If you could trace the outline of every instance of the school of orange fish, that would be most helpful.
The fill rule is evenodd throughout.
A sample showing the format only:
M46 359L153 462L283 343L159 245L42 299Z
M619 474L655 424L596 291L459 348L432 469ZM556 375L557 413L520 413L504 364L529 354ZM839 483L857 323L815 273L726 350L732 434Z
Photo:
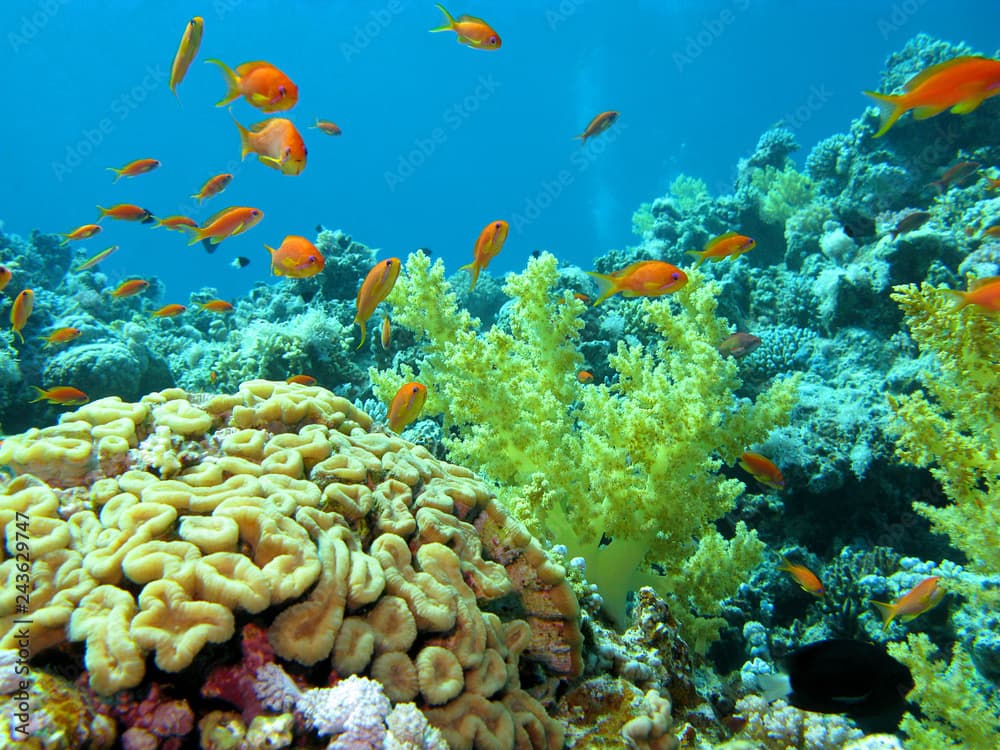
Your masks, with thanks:
M873 137L880 138L909 110L918 121L948 110L958 115L972 112L986 99L1000 94L1000 60L965 55L928 68L906 83L904 93L896 95L865 91L881 107L882 123ZM211 252L218 243L249 230L264 218L261 209L234 205L220 210L200 225L186 216L155 217L150 211L131 203L98 208L98 223L87 224L61 235L66 243L91 238L102 231L102 219L138 222L189 233L189 244L202 243ZM247 62L232 68L217 59L207 59L221 70L227 90L216 106L224 106L242 96L250 105L268 114L290 110L298 100L298 86L276 66L264 61ZM302 136L290 120L275 116L246 128L233 117L241 141L241 157L254 153L260 162L287 175L299 175L306 166L307 150ZM600 289L593 306L620 292L625 297L655 297L675 292L689 281L686 273L675 265L659 260L640 260L612 274L590 273ZM288 235L278 248L268 247L273 275L305 279L323 271L325 261L319 249L305 237ZM366 323L391 291L402 267L398 257L377 262L361 283L356 300L357 312L353 322L360 327L359 349L366 339ZM455 31L458 43L478 50L499 50L503 46L499 35L485 20L464 14L456 19L439 3L445 22L431 32ZM894 603L877 603L887 626L895 618L911 619L937 604L943 595L936 577L926 579ZM502 250L509 228L507 221L497 220L487 223L473 246L473 261L459 269L469 271L473 290L481 273ZM420 382L403 384L389 405L387 419L390 429L399 432L418 417L428 392ZM708 241L702 250L686 251L697 258L694 269L706 261L734 260L755 247L755 240L732 230ZM968 291L944 290L956 298L956 309L971 305L988 314L1000 313L1000 276L973 280ZM204 30L203 18L195 17L188 22L172 65L169 87L175 95L200 47ZM764 455L743 452L738 464L764 487L780 492L786 484L779 468ZM72 386L34 387L39 401L68 406L86 403L88 396ZM10 315L12 331L24 343L22 331L33 309L34 291L26 288L15 298ZM735 332L717 347L723 356L743 357L760 345L760 339L746 332ZM939 193L980 173L981 164L961 161L933 183ZM806 592L823 597L823 586L817 576L803 566L784 560L782 566ZM159 168L159 160L143 157L112 170L115 181L133 178ZM612 127L620 113L608 110L595 116L578 137L583 144ZM223 193L234 177L230 173L211 176L193 196L201 203ZM891 231L891 237L919 228L931 218L927 211L915 211L903 217ZM113 299L138 295L150 285L145 279L129 279L110 292ZM65 326L44 337L44 347L63 345L80 336L80 330ZM96 266L119 248L111 246L72 269L77 272ZM217 299L199 304L202 312L231 313L233 304ZM173 317L186 312L186 306L174 303L152 312L152 317ZM317 120L313 127L330 136L341 136L341 129L331 121ZM383 318L381 344L388 349L392 330L388 316ZM288 378L288 382L311 385L316 380L302 373ZM11 281L12 272L0 265L0 291ZM983 236L1000 237L1000 224L983 229ZM593 382L593 375L584 369L576 375L580 383ZM987 177L987 189L1000 189L1000 178Z

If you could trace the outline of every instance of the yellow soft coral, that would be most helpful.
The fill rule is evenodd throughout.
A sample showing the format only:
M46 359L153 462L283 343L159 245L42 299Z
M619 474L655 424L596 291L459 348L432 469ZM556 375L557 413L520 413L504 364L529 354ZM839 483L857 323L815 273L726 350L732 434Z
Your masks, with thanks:
M1000 358L1000 323L996 318L983 315L974 309L956 310L947 296L926 283L918 290L914 285L896 286L893 297L903 310L910 332L923 353L933 352L939 371L923 379L924 391L891 400L901 433L897 449L899 457L917 466L927 467L952 502L943 508L915 502L916 511L930 520L935 530L947 534L953 545L967 554L970 569L983 573L1000 571L1000 378L996 369Z
M935 368L923 378L923 391L890 400L898 419L899 438L897 453L905 461L929 469L951 502L942 508L915 501L914 510L928 518L936 531L947 534L952 544L967 555L969 570L994 575L1000 568L1000 381L996 370L1000 357L1000 322L974 309L958 310L942 291L924 283L919 289L913 285L895 286L893 298L903 310L909 330L923 353L934 355ZM993 690L978 675L969 654L957 644L950 665L933 658L933 646L925 635L911 635L906 644L891 645L890 652L909 666L918 684L911 698L919 704L925 718L906 717L901 726L909 737L908 748L995 748L1000 740L1000 705ZM969 607L995 611L1000 596L996 590L955 583L954 587L970 600Z
M739 566L728 566L710 581L681 574L686 560L698 555L700 543L719 553L726 548L711 524L732 508L744 485L737 480L719 478L722 463L732 463L748 445L763 439L772 427L785 421L794 400L795 381L780 381L753 404L732 395L739 384L736 363L721 357L715 347L730 331L715 314L719 286L695 271L689 285L668 299L629 302L641 306L643 320L660 335L650 346L621 344L608 361L619 374L612 385L584 385L575 378L583 359L577 350L584 306L567 292L556 297L557 261L545 252L506 282L505 293L511 298L508 330L497 325L480 335L478 322L458 307L439 261L432 266L424 254L413 254L390 299L394 321L417 332L425 350L418 377L430 390L424 413L443 415L448 449L455 461L476 465L501 485L500 494L534 533L553 538L588 560L588 575L599 584L615 617L622 618L626 588L637 586L642 559L659 562L669 573L657 583L680 604L677 616L695 628L694 616L703 614L701 603L730 593L759 555L761 546L752 533L741 528L737 542ZM377 395L386 399L414 373L408 367L402 372L371 372ZM598 547L603 534L615 539L610 545ZM707 644L709 635L700 633L698 643Z

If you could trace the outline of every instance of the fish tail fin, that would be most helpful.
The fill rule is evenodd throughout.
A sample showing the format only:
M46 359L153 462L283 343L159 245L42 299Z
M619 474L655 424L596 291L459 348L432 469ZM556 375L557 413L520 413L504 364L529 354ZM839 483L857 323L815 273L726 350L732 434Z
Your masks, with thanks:
M19 329L16 329L12 328L12 332L16 335L22 344L24 344L25 340L23 335Z
M887 630L892 621L895 619L897 613L894 604L882 602L872 600L871 603L877 607L883 619L883 631Z
M454 30L455 24L455 20L451 15L444 7L444 6L438 3L436 6L444 15L446 22L444 25L431 29L430 32L437 32Z
M241 159L244 159L249 153L253 153L253 147L250 139L251 133L243 126L238 122L230 110L231 117L239 132L241 141Z
M360 326L361 330L361 340L356 348L360 349L364 342L366 338L366 327L364 319L360 319L356 317L354 322Z
M35 385L31 385L30 387L35 390L37 394L38 394L36 398L27 403L34 403L39 402L45 399L47 395L43 389Z
M197 199L198 201L199 205L201 205L203 201L203 199L200 192L199 193L191 194L189 197L193 199Z
M597 299L594 301L592 306L596 306L603 301L619 291L619 287L616 280L613 277L595 272L587 272L590 276L594 278L599 288L600 293Z
M970 303L967 297L967 293L960 290L944 289L939 290L951 297L955 303L951 311L956 311L965 307Z
M885 134L906 110L900 101L902 96L884 94L871 91L864 91L863 93L873 99L879 108L881 116L881 122L879 130L875 133L873 137L878 138Z
M240 96L241 92L239 87L240 83L239 76L223 62L214 58L209 58L204 61L218 66L223 75L227 87L227 91L224 97L216 103L216 106L223 106L231 102Z
M115 173L116 175L115 179L113 180L113 184L117 183L121 178L123 176L124 170L115 168L106 168L107 170Z
M99 212L98 222L105 217L110 213L110 210L99 205L95 206Z
M686 252L685 250L686 254L694 256L698 258L698 259L693 268L696 269L704 262L706 255L705 251L690 250Z
M481 268L474 262L460 267L458 271L467 270L470 274L471 279L470 292L473 291L476 285Z
M206 236L201 228L192 228L192 233L190 241L187 243L189 247L205 239Z

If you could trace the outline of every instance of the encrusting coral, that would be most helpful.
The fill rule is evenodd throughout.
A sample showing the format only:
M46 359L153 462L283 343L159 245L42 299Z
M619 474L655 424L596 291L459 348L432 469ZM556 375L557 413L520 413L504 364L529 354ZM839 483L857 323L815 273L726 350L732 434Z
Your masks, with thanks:
M387 399L407 380L417 379L429 388L424 413L443 414L446 446L456 460L473 463L499 483L503 502L539 536L547 535L566 545L571 556L586 557L588 578L597 585L618 622L624 621L626 591L646 582L640 573L644 557L661 564L667 573L651 582L669 596L690 640L702 651L716 634L720 601L731 593L759 558L762 544L741 524L728 542L713 527L714 521L729 511L744 488L740 480L720 478L718 471L786 419L795 397L795 378L778 381L753 402L732 396L739 384L736 363L721 356L715 346L731 332L715 313L719 286L699 273L690 273L691 283L668 299L632 302L657 335L649 345L620 343L609 361L617 376L610 385L582 384L576 379L583 360L577 349L584 305L569 292L556 293L557 260L547 252L530 261L525 272L508 277L504 292L510 297L509 330L496 326L480 335L478 321L459 309L441 264L414 253L390 297L393 322L416 331L424 350L417 375L406 364L398 371L371 372L376 393ZM614 541L600 547L604 534Z
M57 426L8 437L0 448L0 459L17 473L0 494L0 520L7 538L0 580L10 580L17 570L17 530L24 528L31 562L30 609L19 614L13 597L0 598L0 644L14 645L17 617L30 618L33 650L81 640L91 688L105 695L136 686L145 678L147 654L167 673L188 669L206 645L232 639L238 614L261 616L277 657L309 666L327 660L338 675L370 671L384 682L391 700L417 700L454 749L485 742L496 748L532 747L553 750L563 745L563 730L520 684L521 668L531 661L532 681L556 681L578 675L582 667L577 601L563 574L522 525L511 519L473 472L441 461L397 436L371 431L371 419L348 401L318 387L250 380L235 394L204 396L173 389L148 395L136 405L106 398L64 415ZM158 450L185 455L148 462L140 447L149 435L157 436ZM158 476L156 466L170 467L168 480Z

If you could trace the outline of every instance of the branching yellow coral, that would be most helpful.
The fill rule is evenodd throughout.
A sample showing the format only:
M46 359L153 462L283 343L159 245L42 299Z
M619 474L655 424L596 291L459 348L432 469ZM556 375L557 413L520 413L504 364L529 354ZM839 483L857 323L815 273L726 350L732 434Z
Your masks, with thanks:
M907 698L918 703L926 717L920 721L911 714L906 715L899 727L907 736L906 747L910 750L994 750L1000 746L1000 703L997 699L995 688L984 681L978 674L966 651L956 650L949 665L935 657L935 648L925 633L909 634L906 643L891 643L888 647L890 655L906 664L914 675L915 687Z
M919 290L913 285L897 286L892 298L901 306L912 335L923 353L934 352L938 367L937 374L924 378L924 391L890 400L899 420L900 436L897 453L903 460L929 469L952 503L943 508L915 502L915 509L930 520L935 530L947 534L953 545L967 554L970 569L983 573L1000 571L1000 374L1000 321L970 309L955 311L949 297L925 283Z
M934 354L936 368L923 379L924 391L890 400L898 419L899 438L897 453L903 460L929 469L951 502L943 508L914 502L915 510L930 520L935 530L947 534L952 544L966 554L970 570L991 575L1000 570L1000 377L996 376L1000 355L1000 322L973 309L957 310L944 293L925 283L919 289L913 285L895 286L893 297L903 311L912 336L924 354ZM918 684L911 698L918 702L925 718L906 717L900 727L909 735L908 748L996 748L1000 742L1000 706L994 689L979 677L968 653L957 644L950 665L933 658L933 647L927 636L911 635L906 644L891 645L889 653L908 664ZM971 600L968 606L994 610L999 600L997 591L965 585L960 591Z
M701 541L720 552L726 543L713 532L712 523L732 508L744 485L737 480L719 478L722 463L733 463L747 445L762 440L772 427L785 421L794 400L795 380L779 382L753 404L732 396L739 383L735 362L721 358L715 347L730 331L715 314L718 285L695 272L689 285L668 299L640 302L643 318L660 336L651 346L620 344L609 360L618 375L612 385L583 385L574 378L582 360L577 350L583 306L568 293L556 297L557 261L548 253L530 261L525 272L509 277L504 291L511 299L508 331L496 326L479 335L478 323L458 308L439 261L432 266L426 256L414 254L390 299L394 320L424 336L425 347L418 377L431 392L424 412L442 414L447 433L446 444L454 460L474 465L499 483L503 499L535 533L559 541L588 560L588 577L599 584L613 614L623 614L625 590L640 583L635 575L644 559L662 564L669 573L656 583L679 603L677 617L691 621L703 602L729 593L760 555L760 543L745 528L740 531L738 569L723 569L711 582L711 598L694 590L708 584L701 578L681 575L685 561L696 555ZM385 400L411 372L371 372L376 393ZM603 534L615 539L609 546L598 547Z

